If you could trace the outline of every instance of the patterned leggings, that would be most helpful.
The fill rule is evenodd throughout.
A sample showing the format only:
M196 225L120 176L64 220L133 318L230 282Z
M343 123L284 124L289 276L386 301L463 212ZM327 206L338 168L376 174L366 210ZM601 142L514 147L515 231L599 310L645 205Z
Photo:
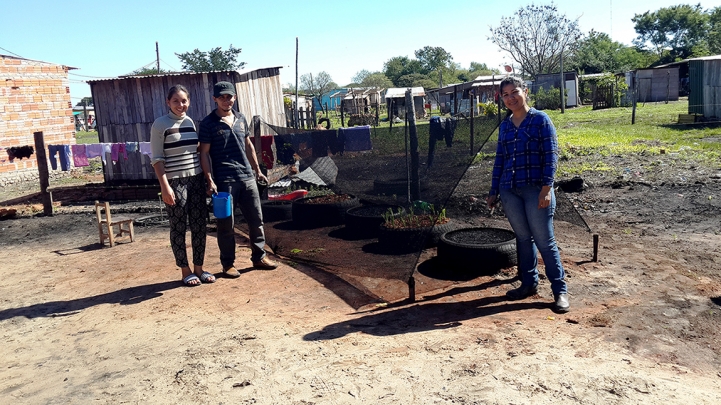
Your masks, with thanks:
M177 266L182 267L188 267L188 260L186 252L186 219L190 228L191 234L193 254L193 265L203 266L206 242L206 228L207 212L205 182L202 173L197 175L189 177L170 179L169 183L175 195L175 206L166 205L166 209L169 216L171 246L174 254Z

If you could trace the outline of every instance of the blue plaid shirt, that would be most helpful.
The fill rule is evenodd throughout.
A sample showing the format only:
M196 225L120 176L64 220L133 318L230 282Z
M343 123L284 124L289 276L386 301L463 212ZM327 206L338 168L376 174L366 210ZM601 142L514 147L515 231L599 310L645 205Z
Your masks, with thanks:
M500 125L496 156L493 169L491 189L489 195L497 195L500 188L507 189L532 185L553 186L558 159L558 147L555 127L546 113L531 108L518 128L516 128L509 117L503 120Z

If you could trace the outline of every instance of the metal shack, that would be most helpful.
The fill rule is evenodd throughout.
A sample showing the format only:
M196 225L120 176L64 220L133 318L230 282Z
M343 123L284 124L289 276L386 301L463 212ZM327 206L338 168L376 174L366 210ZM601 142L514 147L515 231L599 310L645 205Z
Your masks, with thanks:
M220 71L199 73L187 72L161 75L133 76L89 81L94 104L99 141L103 143L149 142L151 127L155 119L168 113L166 98L168 89L177 84L183 84L190 92L190 106L187 114L199 125L200 121L216 107L212 98L213 86L217 81L228 81L236 86L237 100L234 108L244 114L250 124L252 117L258 115L267 123L284 127L286 123L280 79L280 67L270 67L242 73L237 71ZM150 164L150 157L139 153L129 153L127 159L119 159L116 163L108 159L104 169L105 182L119 182L151 180L157 178Z
M702 57L688 60L689 68L689 103L688 110L689 114L700 114L707 119L721 119L721 55Z

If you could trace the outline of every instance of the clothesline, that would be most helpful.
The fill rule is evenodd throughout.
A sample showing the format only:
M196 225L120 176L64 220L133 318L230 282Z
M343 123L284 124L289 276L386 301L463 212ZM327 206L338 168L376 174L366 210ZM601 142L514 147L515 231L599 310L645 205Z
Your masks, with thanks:
M151 157L150 142L124 142L122 143L106 143L78 144L70 145L64 144L48 145L48 157L53 170L57 170L57 163L59 159L61 170L66 171L70 169L71 156L74 167L82 167L89 166L88 159L100 157L104 165L107 163L107 154L111 153L111 161L118 162L121 156L126 160L128 159L128 152L132 153L137 152Z

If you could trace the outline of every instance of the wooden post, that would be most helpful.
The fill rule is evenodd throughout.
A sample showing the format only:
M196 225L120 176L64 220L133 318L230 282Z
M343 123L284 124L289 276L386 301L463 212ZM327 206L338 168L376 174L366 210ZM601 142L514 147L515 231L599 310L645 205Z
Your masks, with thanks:
M561 74L560 91L561 113L565 113L565 78L563 68L563 49L561 49L560 56L560 68Z
M53 216L52 201L52 195L47 190L49 186L49 174L47 158L45 148L43 132L34 132L34 138L36 158L38 167L40 185L44 211L45 216Z
M85 99L83 100L84 116L84 121L85 131L88 132L89 130L88 120L87 109L87 100Z
M470 114L470 155L473 156L474 152L474 118L475 102L475 98L472 92L470 93L469 94L469 98L471 103Z
M454 86L453 89L453 95L454 109L451 115L458 114L458 103L457 90L457 86Z
M597 262L598 260L598 254L599 240L599 236L598 234L594 234L593 237L593 262Z
M252 117L252 122L254 133L254 146L259 166L262 166L263 162L262 155L261 128L261 123L260 116L256 115Z
M389 121L389 134L393 133L392 132L393 122L393 105L394 99L392 98L391 97L390 101L387 114Z
M341 101L340 108L341 126L341 127L345 127L344 114L344 105L345 101L343 98Z
M406 106L406 110L409 124L410 156L411 165L410 170L410 186L411 198L413 201L420 200L419 158L419 146L417 134L415 111L413 100L412 90L409 88L406 92L405 96Z
M634 72L632 83L634 87L632 93L632 99L633 97L632 106L632 125L635 124L636 112L636 108L638 92L638 81L636 76L637 72Z
M375 123L374 127L379 125L380 105L380 102L377 102L376 105Z

